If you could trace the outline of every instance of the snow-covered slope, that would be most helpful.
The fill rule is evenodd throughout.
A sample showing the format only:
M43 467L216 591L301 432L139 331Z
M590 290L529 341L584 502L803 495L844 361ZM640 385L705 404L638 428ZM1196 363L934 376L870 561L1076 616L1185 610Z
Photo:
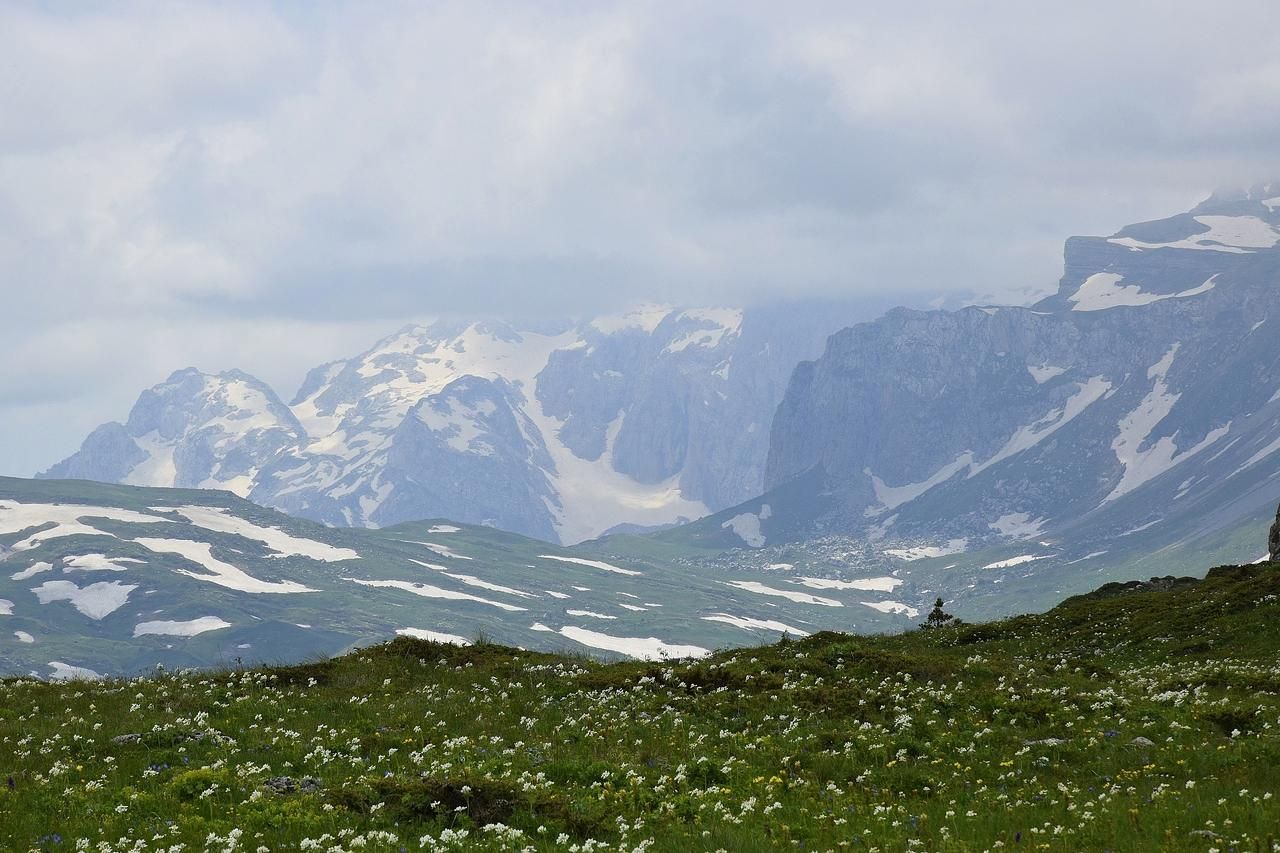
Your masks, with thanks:
M770 420L794 364L819 352L825 336L858 316L855 305L798 305L753 312L649 306L560 328L520 328L500 322L442 322L403 329L350 360L323 365L310 372L290 407L284 407L266 387L239 372L213 377L185 370L143 395L126 425L108 424L91 435L80 452L42 475L145 485L223 487L289 513L339 526L380 526L440 515L552 540L577 542L619 527L659 526L691 520L760 491Z

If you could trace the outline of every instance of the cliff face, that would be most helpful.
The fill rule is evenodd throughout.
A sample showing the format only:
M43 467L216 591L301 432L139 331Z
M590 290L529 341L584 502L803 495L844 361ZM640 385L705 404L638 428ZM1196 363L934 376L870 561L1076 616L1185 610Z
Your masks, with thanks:
M1146 503L1164 499L1187 507L1232 479L1247 493L1280 467L1280 263L1280 188L1260 187L1248 193L1215 196L1188 214L1128 227L1110 238L1072 238L1066 245L1065 273L1057 293L1031 308L973 307L954 312L898 311L835 334L820 358L797 369L773 421L765 485L773 488L816 466L826 473L825 488L838 496L837 506L809 526L882 536L886 532L984 538L1032 534L1075 522L1090 513L1124 506L1137 524Z

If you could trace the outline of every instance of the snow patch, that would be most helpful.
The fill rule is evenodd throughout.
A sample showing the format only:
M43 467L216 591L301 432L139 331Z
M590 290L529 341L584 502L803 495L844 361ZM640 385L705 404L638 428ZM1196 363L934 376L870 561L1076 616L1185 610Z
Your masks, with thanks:
M47 562L37 562L25 569L10 575L11 579L17 581L25 580L45 572L52 571L53 565Z
M194 525L211 531L231 534L262 543L277 556L298 556L318 561L335 562L360 558L355 550L335 547L322 542L294 536L278 528L262 526L231 514L225 508L191 505L172 508Z
M897 549L886 549L882 553L886 555L907 561L913 561L923 559L936 558L964 552L967 548L968 540L964 538L950 539L945 546L919 546Z
M1047 364L1043 364L1038 366L1027 365L1026 368L1034 380L1038 384L1042 384L1066 372L1067 368L1052 366Z
M935 487L945 482L958 473L973 466L974 457L972 452L966 451L950 463L945 465L923 481L896 486L890 486L872 472L870 468L865 468L864 472L871 480L877 501L880 505L875 514L890 510L909 502Z
M692 309L684 311L681 316L696 321L700 326L673 341L662 351L665 353L681 352L692 346L709 349L716 349L726 337L739 335L744 313L738 309L711 309Z
M1198 286L1174 294L1157 294L1143 291L1139 285L1120 285L1123 276L1111 273L1097 273L1088 277L1069 299L1074 303L1072 310L1084 312L1104 310L1116 307L1137 307L1169 299L1193 297L1214 289L1217 273Z
M1162 437L1144 449L1143 446L1153 431L1171 411L1182 394L1169 392L1167 374L1181 345L1176 342L1162 358L1148 369L1147 378L1154 381L1153 388L1135 408L1121 419L1118 425L1118 432L1111 445L1123 470L1120 480L1103 501L1104 504L1120 497L1198 453L1225 435L1230 430L1230 423L1212 430L1197 444L1180 453L1175 442L1176 434Z
M644 304L631 309L623 313L598 317L591 322L590 326L608 336L628 329L638 329L647 334L652 334L666 317L674 310L671 306L652 304Z
M122 584L116 581L94 583L82 588L70 581L59 580L46 582L31 590L42 605L58 601L69 601L80 613L94 620L99 620L122 607L127 601L129 594L138 586Z
M789 634L798 637L805 637L810 636L808 632L793 627L779 621L736 616L724 613L701 617L706 621L725 623L736 627L748 630L765 630Z
M641 638L629 637L617 637L582 628L568 626L560 629L559 634L588 647L611 651L642 660L653 660L683 658L701 658L711 653L707 649L693 645L671 644L654 637Z
M551 560L594 568L612 573L630 576L641 576L641 572L622 568L600 561L581 558L552 555L538 555L540 559Z
M1002 536L1019 539L1031 538L1039 534L1047 519L1043 517L1032 519L1029 513L1023 512L1004 514L987 526Z
M487 605L510 612L525 611L527 608L490 600L464 592L442 588L431 585L399 580L363 580L349 577L343 579L363 586L399 589L422 597L451 600L470 601Z
M883 613L898 615L903 615L909 618L915 618L920 614L918 609L902 603L893 601L873 602L868 602L862 601L860 604Z
M754 548L763 547L766 543L766 538L761 530L761 522L771 517L772 511L769 504L763 504L758 513L742 513L722 523L721 528L730 529L748 545Z
M395 631L397 635L410 637L439 643L463 646L468 646L472 644L467 638L457 635L424 629L410 628L402 628Z
M127 523L161 523L169 520L129 510L89 505L22 503L12 500L0 499L0 535L17 533L33 528L53 524L50 528L38 532L10 546L15 551L28 550L54 539L80 535L115 536L89 524L83 520L98 518Z
M817 589L875 591L891 592L904 582L899 579L886 576L848 581L808 577L797 577L791 582Z
M1250 253L1257 249L1274 247L1280 240L1280 232L1264 220L1253 216L1234 216L1206 215L1193 217L1197 222L1208 227L1209 231L1168 243L1148 243L1129 238L1109 238L1108 242L1137 250L1167 248L1217 251L1231 253Z
M1044 559L1052 555L1032 555L1028 554L1014 557L984 565L982 569L996 569L1009 568Z
M18 629L14 634L18 641L25 644L34 644L36 639L29 633Z
M127 571L127 567L118 564L122 562L141 562L128 560L109 560L104 554L89 554L78 556L63 557L63 572L68 573L74 571L101 571L122 572Z
M582 617L587 617L605 620L613 620L617 618L616 616L607 615L585 610L571 609L565 611L567 615Z
M832 607L843 607L842 603L836 600L794 591L774 588L755 581L729 581L731 582L721 582L728 586L762 595L784 598L797 603L827 606Z
M54 671L50 676L50 680L57 681L97 680L103 677L94 670L84 667L70 665L60 661L51 661L47 664Z
M179 569L175 571L179 574L237 591L256 594L284 594L317 592L319 591L291 581L270 582L261 580L228 563L218 560L212 556L212 544L183 540L151 538L139 538L134 541L151 551L162 554L175 554L206 569L210 574Z
M207 632L231 627L231 623L214 616L207 616L185 621L150 621L137 624L134 629L133 634L134 638L147 635L190 637Z

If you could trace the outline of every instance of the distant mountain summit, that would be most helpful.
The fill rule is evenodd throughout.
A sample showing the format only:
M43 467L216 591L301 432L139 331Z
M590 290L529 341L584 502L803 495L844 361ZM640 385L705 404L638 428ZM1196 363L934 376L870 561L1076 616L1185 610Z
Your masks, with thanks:
M895 311L832 336L822 356L797 368L773 424L765 487L774 490L806 474L807 490L789 489L790 506L760 498L724 515L758 514L751 538L756 546L832 532L954 551L997 541L1034 540L1027 556L1064 562L1118 548L1123 538L1154 527L1166 543L1223 529L1275 504L1280 459L1280 184L1265 184L1247 190L1216 194L1185 214L1126 227L1110 237L1073 237L1066 242L1065 269L1057 293L1029 308L986 306L953 311ZM761 501L771 504L768 519L756 512Z
M857 305L801 304L752 311L649 306L558 328L522 328L502 322L447 322L403 328L354 358L316 367L287 407L268 386L238 371L213 376L186 369L142 394L126 422L98 427L76 454L40 475L140 485L221 488L289 513L335 525L384 526L438 515L566 543L580 541L622 525L655 526L690 520L761 491L770 421L794 364L818 354L826 335L862 316Z
M48 470L43 476L51 478L85 479L134 485L226 489L243 496L252 491L262 464L287 448L294 446L306 435L299 421L267 385L237 370L211 376L190 368L173 373L166 381L142 393L125 423L107 423L90 434L79 452Z

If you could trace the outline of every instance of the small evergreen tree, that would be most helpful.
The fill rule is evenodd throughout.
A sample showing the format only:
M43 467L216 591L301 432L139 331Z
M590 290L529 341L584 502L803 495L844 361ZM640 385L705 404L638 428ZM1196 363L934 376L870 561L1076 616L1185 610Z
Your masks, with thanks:
M939 596L935 602L934 607L928 615L925 622L919 626L923 629L933 629L958 624L958 620L952 615L947 613L943 610L944 600Z

